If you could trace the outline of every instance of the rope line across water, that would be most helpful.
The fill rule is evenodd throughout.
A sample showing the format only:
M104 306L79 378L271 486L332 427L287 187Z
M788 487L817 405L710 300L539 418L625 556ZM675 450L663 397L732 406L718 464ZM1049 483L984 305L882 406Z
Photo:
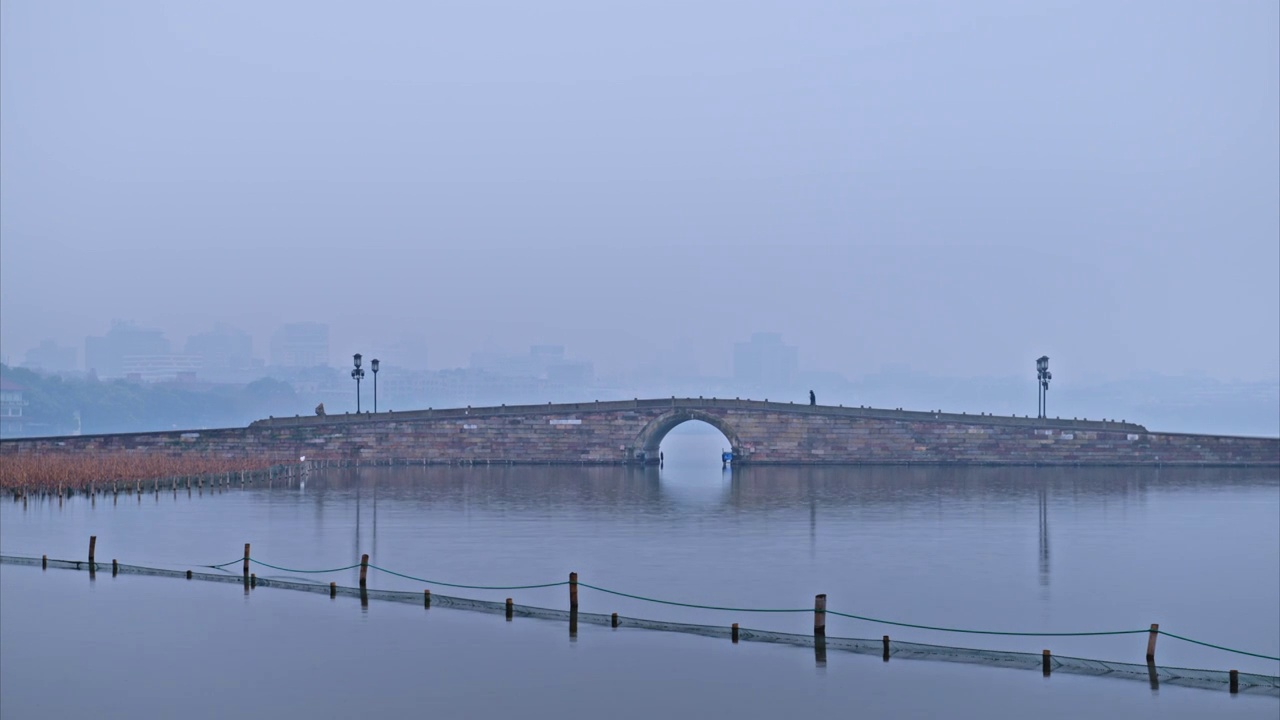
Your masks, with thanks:
M756 613L789 613L812 612L812 608L788 609L767 609L714 606L664 600L631 594L604 588L578 581L579 586L619 596L650 602L685 607L724 611Z
M499 590L532 589L554 587L568 585L568 581L549 583L525 585L497 586L491 586L459 584L428 580L400 573L369 564L369 568L399 577L428 584L459 588L474 589Z
M1274 661L1280 661L1280 657L1266 655L1239 650L1196 640L1159 630L1158 633L1162 635L1166 635L1173 638L1195 644L1225 651Z
M1158 676L1152 676L1153 665L1061 656L1055 656L1052 670L1093 676L1116 673L1116 677L1155 682L1202 688L1230 683L1234 695L1238 678L1239 692L1254 692L1280 696L1280 677L1242 671L1236 676L1235 671L1207 670L1173 667L1160 667ZM1039 654L1015 651L995 651L908 642L904 647L907 658L976 662L1011 667L1039 668L1042 658ZM629 624L641 629L664 630L724 637L724 626L696 625L629 618ZM105 568L104 563L4 555L0 553L0 563L8 563L79 570ZM823 647L817 638L794 633L745 629L742 639L790 644L818 648ZM873 639L833 638L836 648L858 653L880 653L880 642ZM495 609L496 602L440 595L446 606L491 612ZM184 571L122 564L119 572L181 578ZM743 609L681 603L618 592L582 583L587 588L642 600L682 606L739 611ZM575 614L557 610L521 605L531 616L546 619L563 619L567 614L572 622ZM260 581L259 586L296 590L313 588L297 579ZM1216 649L1272 660L1279 658L1236 650L1165 632L1173 638ZM203 573L194 574L195 579L237 583L237 576ZM386 600L402 600L406 595L416 598L418 593L380 591L376 598ZM864 618L832 611L835 615L912 627L929 627ZM608 624L607 616L587 613L587 623ZM343 595L354 596L358 589L344 586L341 590ZM536 587L573 584L561 582L544 584ZM811 612L810 607L785 612ZM190 570L185 573L187 580L194 579ZM242 562L242 558L225 565ZM412 577L394 572L400 577ZM745 609L749 613L760 609ZM1132 632L1162 632L1144 630Z
M273 565L250 558L250 562L266 567L286 572L309 573L326 573L344 571L359 567L360 563L338 568L319 570L305 570L286 568Z
M1079 632L1023 632L980 630L926 625L887 620L831 610L825 610L832 615L872 623L932 631L999 636L1028 637L1062 637L1107 636L1148 633L1149 629ZM660 599L618 591L578 581L581 587L613 595L652 603L707 610L749 613L803 613L814 612L814 608L746 608L708 605ZM569 585L570 581L521 585L475 585L443 582L412 576L369 564L369 568L398 577L431 585L480 590L512 590L548 588ZM1159 630L1157 633L1187 642L1232 653L1280 662L1278 657L1226 647ZM360 567L360 563L332 569L308 570L281 567L250 558L250 562L285 572L315 574L345 571ZM201 566L218 569L243 562L243 557L222 564Z
M286 572L310 574L318 574L343 571L359 567L359 563L339 568L315 570L296 569L277 566L254 559L250 557L250 562L270 568ZM217 569L222 569L228 566L243 562L244 558L242 557L229 562L217 565L204 565L199 567L207 567Z
M828 610L828 614L864 621L881 624L945 632L1008 636L1037 637L1099 636L1147 633L1149 629L1113 631L1073 632L1019 632L964 629L924 625L900 622L868 617Z

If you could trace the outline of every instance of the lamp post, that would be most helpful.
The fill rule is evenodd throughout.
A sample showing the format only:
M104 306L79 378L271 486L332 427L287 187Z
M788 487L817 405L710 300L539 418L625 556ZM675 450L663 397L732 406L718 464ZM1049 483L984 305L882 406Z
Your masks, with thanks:
M1047 392L1052 375L1048 368L1049 356L1042 356L1036 360L1038 387L1038 417L1043 418L1047 418Z
M374 407L373 412L377 414L377 374L379 370L379 360L375 358L371 360L371 369L373 373L374 383Z
M359 352L353 356L354 368L351 372L351 377L356 381L357 391L357 414L360 414L360 381L364 376L364 371L361 367L362 363L362 356Z

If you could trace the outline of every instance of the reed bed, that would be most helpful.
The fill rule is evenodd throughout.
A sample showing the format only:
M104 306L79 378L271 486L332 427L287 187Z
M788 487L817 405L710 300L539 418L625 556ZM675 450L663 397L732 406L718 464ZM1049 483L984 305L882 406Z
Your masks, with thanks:
M95 454L52 452L0 454L0 491L19 497L84 492L112 492L141 490L145 484L147 490L163 485L167 488L182 483L204 485L242 483L265 478L294 476L298 472L296 464L288 465L271 458L231 458L194 454L170 455L118 452Z

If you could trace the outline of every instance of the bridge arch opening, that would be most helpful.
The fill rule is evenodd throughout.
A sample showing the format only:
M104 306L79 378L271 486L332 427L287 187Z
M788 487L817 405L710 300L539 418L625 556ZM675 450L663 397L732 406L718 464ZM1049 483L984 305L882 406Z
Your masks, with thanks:
M651 464L663 459L668 463L683 464L687 462L721 464L721 452L734 450L738 445L737 434L732 427L716 416L696 410L678 410L666 414L650 422L640 433L635 445L638 452L643 454L644 462Z
M687 467L720 466L722 453L731 449L731 443L725 435L711 424L698 420L688 420L671 429L663 438L659 444L659 457L665 459L664 466L679 468Z

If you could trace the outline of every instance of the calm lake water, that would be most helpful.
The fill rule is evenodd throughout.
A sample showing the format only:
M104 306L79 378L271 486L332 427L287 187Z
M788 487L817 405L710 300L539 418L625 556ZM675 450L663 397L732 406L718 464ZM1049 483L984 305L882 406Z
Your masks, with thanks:
M1260 470L945 468L721 468L719 436L677 431L666 439L664 468L569 467L369 468L313 472L303 485L29 503L0 502L0 548L6 554L81 559L95 533L98 559L182 570L235 560L250 541L255 559L288 568L315 569L349 565L368 552L374 565L435 581L489 586L559 582L575 570L584 582L635 594L696 604L764 608L812 608L814 593L827 593L829 609L910 623L983 630L1062 632L1139 629L1157 621L1168 632L1268 655L1280 655L1280 471ZM249 716L431 711L470 717L561 713L573 716L773 716L780 713L868 711L887 716L988 715L1186 717L1225 715L1276 717L1278 699L1114 680L932 662L881 662L878 658L835 653L819 668L810 649L584 625L571 642L562 623L372 602L263 589L246 596L238 586L141 577L4 566L0 568L0 701L5 718L143 716ZM1147 637L1018 638L925 631L829 617L827 634L1032 652L1142 663ZM648 603L582 589L582 611L803 633L812 629L812 614L722 612ZM1280 674L1280 663L1234 655L1161 636L1156 656L1161 665ZM566 608L567 588L504 591L452 590L371 571L370 587L416 590ZM356 585L355 570L316 577ZM258 566L260 577L303 577Z

